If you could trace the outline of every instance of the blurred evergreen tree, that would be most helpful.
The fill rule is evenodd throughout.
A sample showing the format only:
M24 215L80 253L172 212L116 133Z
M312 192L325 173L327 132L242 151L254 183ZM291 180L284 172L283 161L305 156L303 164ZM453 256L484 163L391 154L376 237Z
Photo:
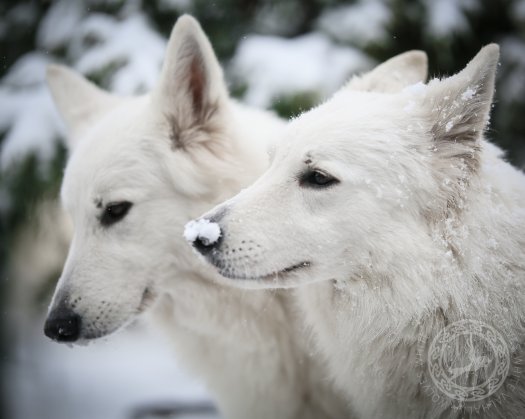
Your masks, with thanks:
M49 7L49 2L35 1L3 0L0 4L0 13L2 24L0 28L0 46L2 65L0 68L0 77L4 76L6 72L17 59L24 54L35 49L35 40L39 22Z
M515 54L525 54L525 3L521 1L503 0L475 0L467 2L459 0L452 3L471 5L463 10L466 26L459 30L437 35L431 33L427 17L429 1L420 1L392 0L393 17L387 27L391 38L387 43L372 45L366 51L380 62L398 53L414 48L426 51L429 57L429 73L431 77L453 74L461 70L483 45L493 42L500 43L502 47L502 63L498 75L498 82L493 110L491 127L488 137L500 145L507 153L508 158L514 165L523 165L525 161L525 121L522 116L525 110L525 55L520 62L513 57L506 57L505 48L522 48ZM500 89L507 77L511 77L513 72L521 73L521 86L517 86L518 93L521 89L521 98L507 98L502 95L508 93L506 88ZM516 16L518 7L521 7L521 16ZM506 44L510 39L515 44L511 46Z

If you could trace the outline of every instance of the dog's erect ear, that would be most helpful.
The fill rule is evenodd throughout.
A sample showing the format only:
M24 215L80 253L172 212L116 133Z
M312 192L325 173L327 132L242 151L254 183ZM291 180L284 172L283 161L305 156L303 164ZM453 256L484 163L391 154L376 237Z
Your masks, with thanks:
M64 121L69 132L68 139L68 147L73 147L75 142L81 135L86 128L92 123L94 119L116 103L117 98L102 90L74 71L60 65L50 65L47 69L47 81L55 103Z
M169 119L174 132L172 136L175 148L184 148L191 139L192 135L185 135L196 128L206 125L218 110L227 96L227 91L223 76L222 70L209 41L197 21L190 16L184 15L177 20L170 37L159 83L153 94L153 100L160 106L162 111Z
M396 56L386 61L364 75L359 76L355 76L347 83L346 88L358 91L368 91L390 93L395 93L410 85L420 82L426 81L428 70L428 59L426 53L422 51L414 50Z
M490 44L482 49L461 72L447 79L431 81L426 92L424 105L428 114L435 143L435 153L444 171L450 171L454 168L461 170L453 177L464 177L470 173L475 172L479 164L480 139L488 122L495 85L495 77L499 56L499 47L495 44Z

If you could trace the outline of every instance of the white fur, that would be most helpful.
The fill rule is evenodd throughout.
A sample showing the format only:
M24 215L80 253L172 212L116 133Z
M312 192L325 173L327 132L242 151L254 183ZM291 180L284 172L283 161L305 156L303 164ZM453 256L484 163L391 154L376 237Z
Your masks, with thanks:
M155 322L165 324L182 364L205 380L213 394L223 416L230 419L305 418L341 417L347 409L324 376L316 358L310 360L309 342L285 293L267 291L253 292L227 288L215 282L219 276L196 258L183 239L183 227L189 220L253 182L268 164L268 149L281 133L285 125L271 114L241 106L228 97L221 69L206 37L195 20L187 16L179 18L173 30L159 84L151 94L140 97L119 98L102 91L66 68L54 66L49 69L48 78L55 100L70 130L70 156L65 173L61 193L62 201L74 224L74 238L49 311L65 305L82 317L81 340L91 339L107 335L129 323L150 306ZM133 204L125 218L105 227L100 220L110 203L129 201Z
M355 92L344 88L333 99L292 121L269 169L253 186L203 216L219 223L224 234L221 243L207 258L236 285L269 288L297 286L297 301L315 334L330 373L360 418L416 418L467 417L506 418L523 417L525 410L525 377L519 364L525 340L525 176L503 160L501 151L482 138L491 106L499 48L492 44L484 48L461 73L447 79L431 81L428 86L417 85L397 93ZM418 359L418 348L426 348L444 325L463 319L479 320L490 325L503 334L511 354L511 374L496 393L479 404L465 405L458 409L446 396L437 403L423 383L431 383L426 358ZM326 188L316 189L301 185L301 179L316 169L340 181ZM456 353L460 366L467 363L468 349ZM474 384L483 376L473 375ZM236 249L234 257L226 249Z

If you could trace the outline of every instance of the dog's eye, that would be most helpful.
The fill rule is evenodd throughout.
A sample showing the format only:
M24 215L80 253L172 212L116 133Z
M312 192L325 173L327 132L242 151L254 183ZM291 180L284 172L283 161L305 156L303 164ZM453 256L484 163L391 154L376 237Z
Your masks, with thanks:
M304 187L317 188L325 188L340 182L339 180L329 175L318 170L312 170L314 171L309 171L304 174L300 179L300 185Z
M119 221L125 217L132 205L132 203L127 201L123 201L121 202L111 203L106 206L102 215L100 219L102 225L107 226L115 223Z

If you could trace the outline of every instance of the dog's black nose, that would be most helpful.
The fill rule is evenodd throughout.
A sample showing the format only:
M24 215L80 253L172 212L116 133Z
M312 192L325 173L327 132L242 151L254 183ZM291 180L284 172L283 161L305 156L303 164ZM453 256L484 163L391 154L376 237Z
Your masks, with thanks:
M63 307L56 307L49 315L45 323L44 330L45 335L53 340L60 342L73 342L79 339L81 324L81 317L70 309Z
M220 234L218 238L214 240L210 240L210 238L206 236L198 235L192 243L193 247L203 255L207 255L209 253L214 249L218 248L222 239L222 234Z
M184 237L191 243L193 247L203 255L208 255L213 249L217 249L220 245L223 237L223 231L221 227L214 218L206 219L208 218L203 218L191 221L186 224L184 233Z

